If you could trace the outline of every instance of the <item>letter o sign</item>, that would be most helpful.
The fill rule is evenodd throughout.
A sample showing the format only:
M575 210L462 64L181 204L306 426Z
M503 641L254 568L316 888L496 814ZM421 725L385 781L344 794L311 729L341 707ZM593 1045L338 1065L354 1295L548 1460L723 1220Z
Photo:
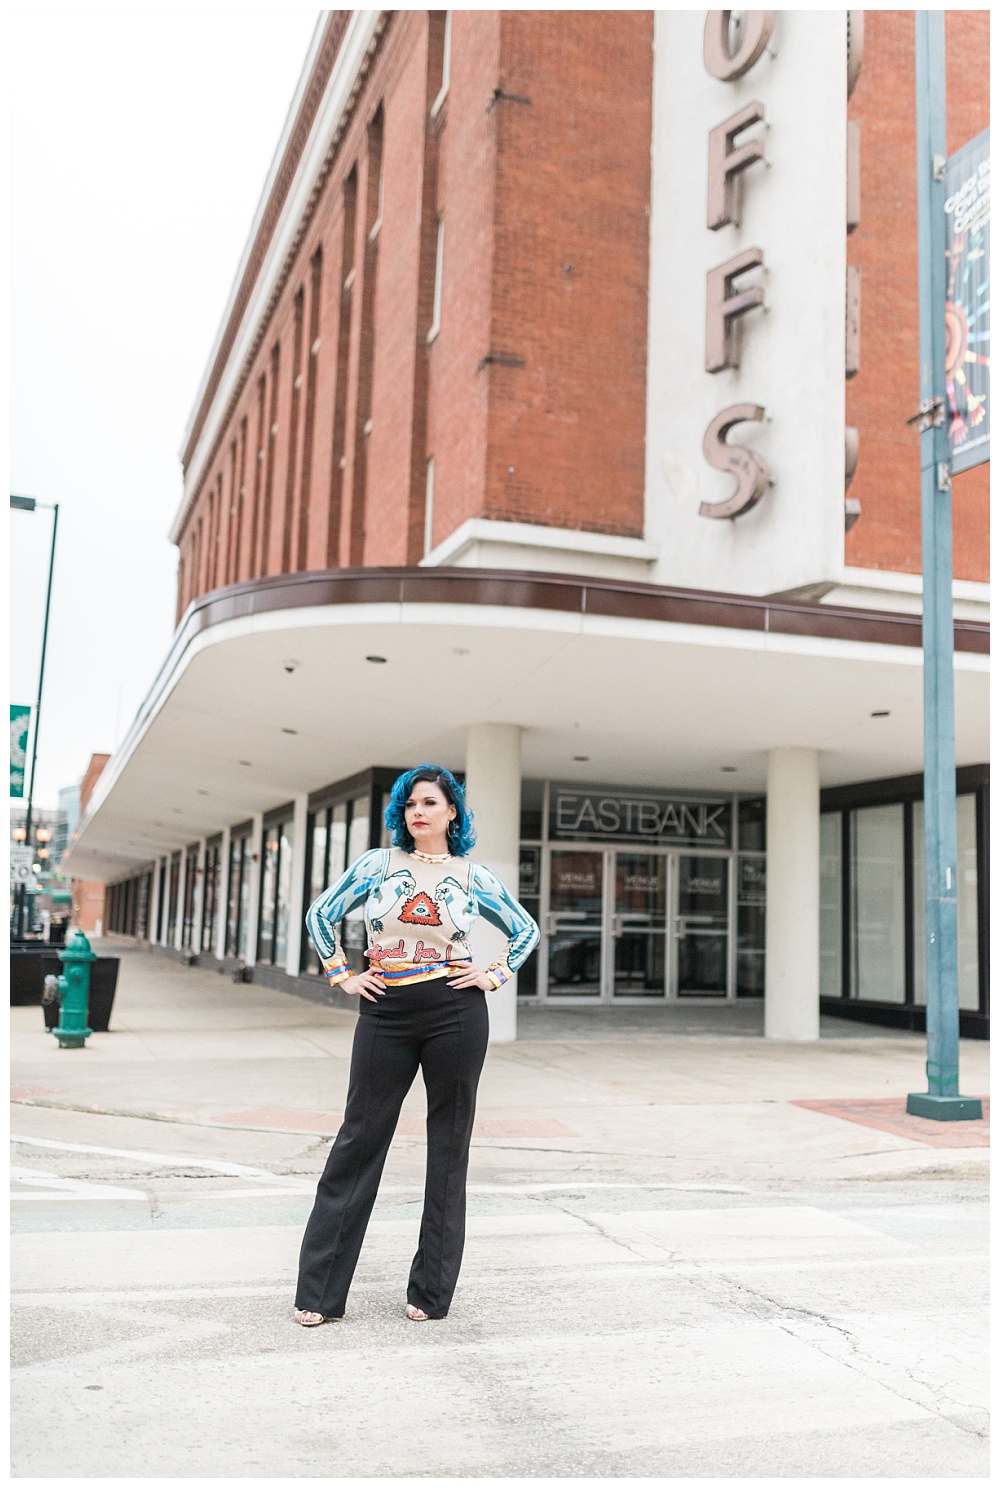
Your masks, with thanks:
M722 81L732 81L743 76L759 59L770 41L777 12L761 11L748 11L743 13L745 19L743 34L734 53L731 49L731 11L709 11L706 16L703 53L705 66L710 75Z

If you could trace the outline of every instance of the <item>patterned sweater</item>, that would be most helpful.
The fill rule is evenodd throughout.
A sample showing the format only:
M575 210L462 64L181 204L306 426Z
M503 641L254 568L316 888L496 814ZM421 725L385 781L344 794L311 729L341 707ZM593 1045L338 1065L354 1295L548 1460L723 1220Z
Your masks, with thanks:
M490 870L467 859L451 857L441 862L427 862L399 848L369 850L311 905L306 916L307 930L332 986L354 974L342 947L339 930L343 918L363 902L368 946L365 956L387 985L408 985L444 975L455 965L473 961L467 937L477 916L481 916L509 937L508 955L486 969L495 988L504 984L525 960L540 938L537 924Z

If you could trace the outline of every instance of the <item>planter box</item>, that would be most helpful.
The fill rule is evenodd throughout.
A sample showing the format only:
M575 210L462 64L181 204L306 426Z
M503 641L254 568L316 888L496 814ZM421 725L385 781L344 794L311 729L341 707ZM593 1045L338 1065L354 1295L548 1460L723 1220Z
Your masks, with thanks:
M108 1032L116 988L120 959L116 957L100 957L91 965L91 974L88 1019L89 1025L94 1032ZM45 1025L50 1030L58 1025L61 1010L59 1001L42 1005ZM55 967L43 971L43 976L50 974L61 975L62 963L54 957Z
M10 949L10 1005L40 1005L45 975L61 975L62 965L57 952L43 942L28 943L22 942Z

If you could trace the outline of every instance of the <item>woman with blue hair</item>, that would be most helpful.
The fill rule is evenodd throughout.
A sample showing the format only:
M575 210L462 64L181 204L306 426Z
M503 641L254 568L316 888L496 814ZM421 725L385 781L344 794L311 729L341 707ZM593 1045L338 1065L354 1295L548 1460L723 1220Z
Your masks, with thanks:
M331 1149L302 1243L294 1317L306 1327L343 1317L347 1297L401 1105L420 1068L427 1091L427 1164L424 1205L417 1250L410 1269L406 1314L413 1322L446 1317L454 1294L464 1249L466 1178L478 1083L489 1037L485 993L506 983L538 942L538 926L493 873L467 856L476 838L462 788L447 769L423 765L398 777L384 818L394 846L368 852L312 904L306 916L307 929L331 984L360 999L344 1122ZM480 915L508 937L507 955L483 970L475 965L467 936ZM364 904L368 969L354 975L341 944L339 928L349 910Z

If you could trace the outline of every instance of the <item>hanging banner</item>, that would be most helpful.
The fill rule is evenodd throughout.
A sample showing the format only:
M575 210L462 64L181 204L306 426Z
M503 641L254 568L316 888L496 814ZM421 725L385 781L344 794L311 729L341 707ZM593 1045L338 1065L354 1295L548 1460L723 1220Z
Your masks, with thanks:
M952 472L957 473L989 460L990 432L989 393L990 323L990 181L989 128L948 159L945 170L948 269L946 311L946 389Z
M31 710L30 706L10 704L10 797L19 798L24 797L26 755Z

